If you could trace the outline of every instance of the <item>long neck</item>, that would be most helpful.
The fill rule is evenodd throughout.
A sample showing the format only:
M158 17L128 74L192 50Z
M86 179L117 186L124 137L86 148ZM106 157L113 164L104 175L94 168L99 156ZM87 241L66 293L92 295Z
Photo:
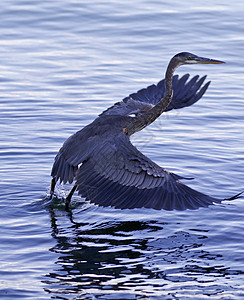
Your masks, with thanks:
M167 68L165 76L165 92L163 97L153 108L141 115L134 118L133 119L133 120L125 130L128 135L131 135L136 132L141 130L150 124L154 121L163 113L170 103L172 98L173 94L172 84L173 74L178 65L177 66L176 59L172 58Z

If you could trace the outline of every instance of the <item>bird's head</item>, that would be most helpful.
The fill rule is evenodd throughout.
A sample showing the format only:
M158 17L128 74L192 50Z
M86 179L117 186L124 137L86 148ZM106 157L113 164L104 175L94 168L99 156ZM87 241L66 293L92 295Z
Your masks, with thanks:
M188 64L222 64L225 62L218 60L202 57L200 57L194 54L187 52L182 52L177 54L176 54L173 58L178 66Z

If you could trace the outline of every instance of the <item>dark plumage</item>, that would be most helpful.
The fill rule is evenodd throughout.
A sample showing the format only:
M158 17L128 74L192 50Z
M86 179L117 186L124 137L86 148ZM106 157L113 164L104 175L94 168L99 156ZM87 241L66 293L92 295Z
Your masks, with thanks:
M203 85L206 76L200 78L196 76L189 80L189 73L181 77L173 76L174 69L183 64L202 63L223 63L219 61L202 58L190 53L180 53L172 58L166 72L166 79L130 95L106 110L91 123L67 139L57 155L52 170L52 177L51 196L58 180L63 183L76 181L74 187L67 198L66 205L67 210L73 193L77 189L79 194L92 202L104 206L112 206L120 209L141 207L170 210L196 209L200 207L205 207L213 203L220 203L220 200L196 191L183 184L180 180L185 178L169 172L159 166L144 155L131 144L130 137L133 133L142 129L152 122L165 111L189 106L199 100L208 88L210 81Z

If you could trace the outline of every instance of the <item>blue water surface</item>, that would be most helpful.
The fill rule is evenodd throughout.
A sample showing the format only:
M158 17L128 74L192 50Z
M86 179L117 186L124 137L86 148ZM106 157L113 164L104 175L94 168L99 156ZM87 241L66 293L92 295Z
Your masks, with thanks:
M208 91L200 101L191 107L164 114L154 123L132 138L133 143L145 154L160 165L177 174L196 178L188 184L195 189L219 198L226 198L244 190L244 118L244 63L243 56L244 36L243 1L228 2L218 1L149 1L87 1L65 0L55 1L6 0L1 3L0 18L0 230L0 299L200 299L244 299L244 256L243 252L244 232L244 199L239 199L196 211L170 212L147 209L121 210L96 206L75 195L70 213L65 212L63 199L71 186L58 186L57 195L52 202L47 199L50 186L50 171L57 152L67 137L89 123L103 110L131 93L158 81L164 77L165 68L170 58L177 52L186 51L226 61L226 65L206 65L184 66L177 70L177 74L206 75L212 81Z

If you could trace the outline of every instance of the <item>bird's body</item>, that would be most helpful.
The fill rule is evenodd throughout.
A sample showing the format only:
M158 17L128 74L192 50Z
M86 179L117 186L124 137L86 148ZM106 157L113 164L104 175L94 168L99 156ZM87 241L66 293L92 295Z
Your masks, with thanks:
M100 146L104 144L111 139L111 136L116 137L129 123L131 117L127 116L111 115L105 115L102 117L98 117L91 123L67 139L57 155L56 162L53 167L52 174L55 174L55 178L61 182L65 183L67 182L72 183L75 178L76 171L78 166L83 162L87 160L90 156L94 155ZM64 172L64 165L68 170Z
M194 209L222 201L196 191L183 184L179 179L187 179L167 171L152 161L133 146L130 141L130 136L150 124L165 111L190 105L197 101L205 92L209 84L202 85L205 77L200 79L196 76L187 82L189 75L185 75L180 79L173 75L174 70L182 64L199 63L223 63L219 61L201 58L189 53L180 53L172 58L166 72L166 78L157 85L153 85L127 97L106 110L91 123L67 139L57 155L52 170L52 179L51 193L53 193L57 180L64 183L76 181L74 186L66 201L67 210L73 193L77 189L80 195L90 201L103 206L112 206L118 208L129 208L142 207L171 210ZM173 89L175 93L172 101Z

